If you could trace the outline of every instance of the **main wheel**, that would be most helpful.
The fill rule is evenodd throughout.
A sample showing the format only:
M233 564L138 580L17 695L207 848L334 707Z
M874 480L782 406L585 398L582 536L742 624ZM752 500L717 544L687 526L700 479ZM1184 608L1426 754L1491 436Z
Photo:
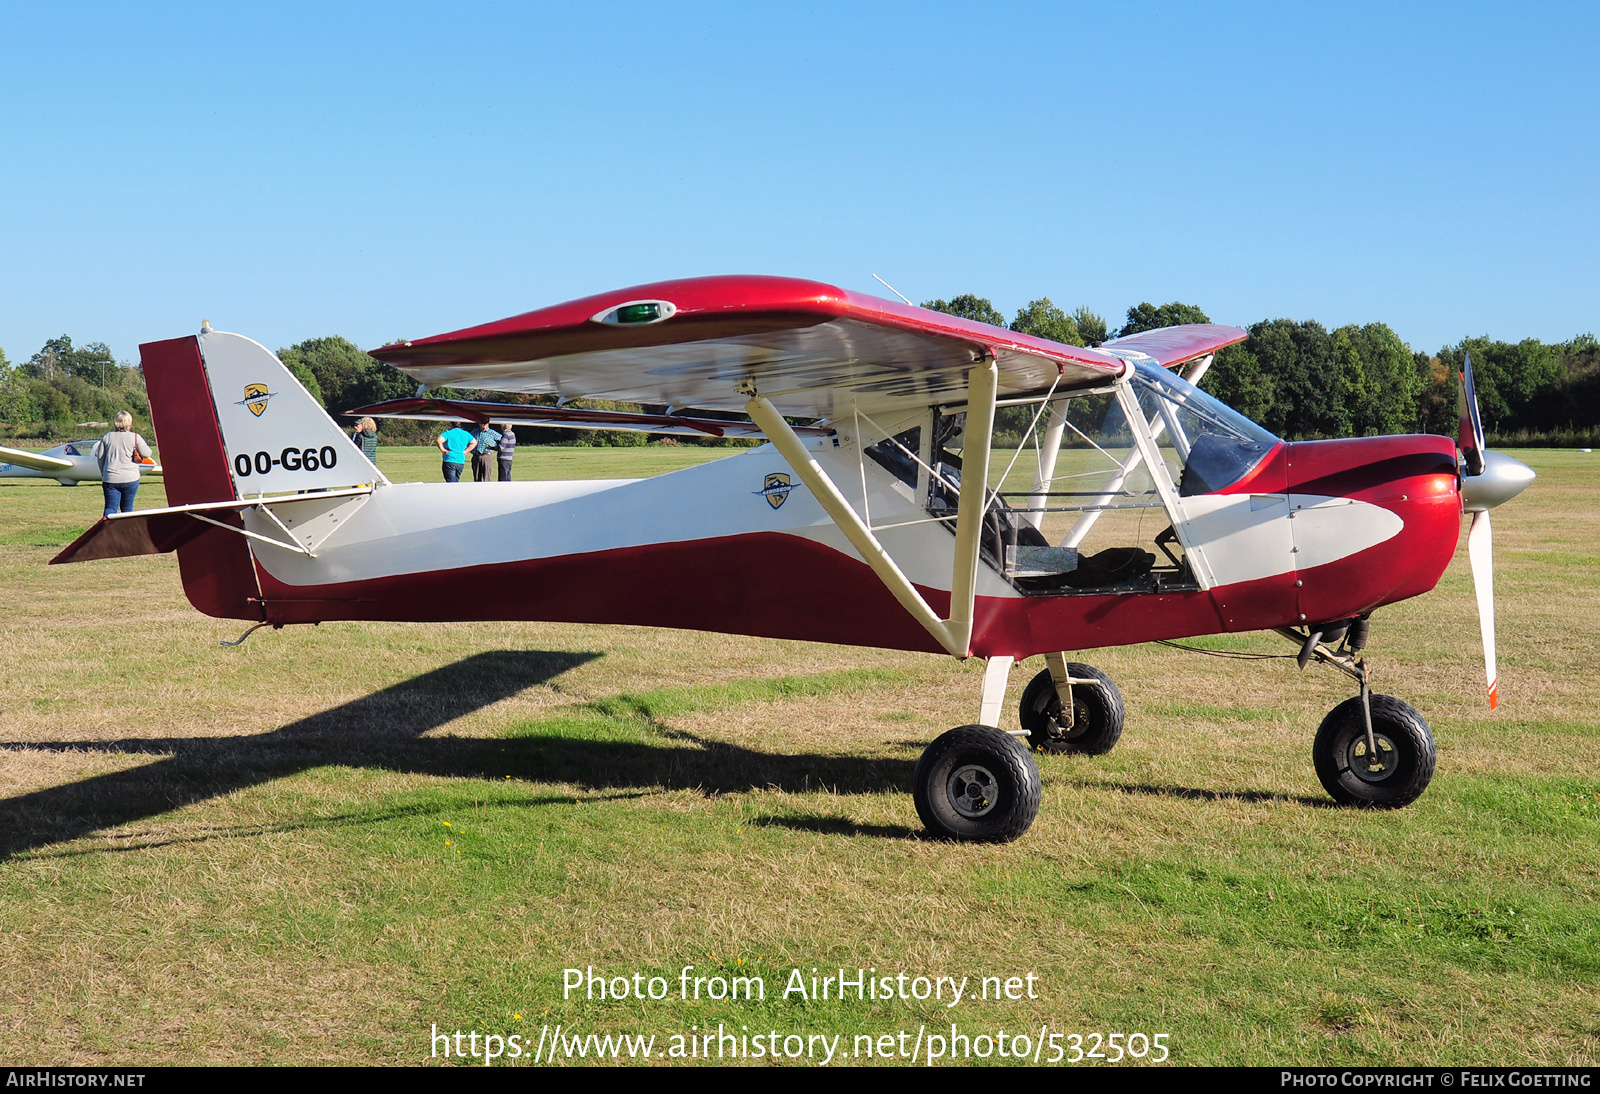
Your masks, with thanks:
M1094 667L1080 663L1068 663L1066 667L1070 678L1098 680L1099 684L1074 685L1072 689L1074 715L1071 727L1062 724L1062 707L1053 679L1048 669L1037 674L1022 693L1019 714L1020 726L1028 732L1030 745L1040 751L1058 753L1105 754L1115 746L1123 730L1125 714L1122 696L1110 677Z
M940 736L925 750L915 769L913 794L917 812L930 833L939 838L983 842L1007 842L1019 838L1031 825L1039 808L1041 793L1040 773L1026 747L1014 737L988 726L974 725L953 729Z
M1400 808L1416 800L1428 786L1435 768L1436 747L1427 723L1413 707L1392 696L1372 694L1370 700L1373 735L1377 748L1375 753L1369 750L1361 701L1357 696L1336 706L1321 723L1313 745L1313 759L1319 780L1332 797L1343 804L1379 808Z

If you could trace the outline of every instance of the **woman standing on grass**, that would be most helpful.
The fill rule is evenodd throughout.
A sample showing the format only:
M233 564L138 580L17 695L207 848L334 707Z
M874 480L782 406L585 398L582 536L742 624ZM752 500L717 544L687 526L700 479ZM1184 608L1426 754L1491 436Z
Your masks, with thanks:
M372 465L376 468L377 429L375 421L370 417L363 417L358 422L352 434L352 438Z
M105 502L104 515L108 517L120 512L125 513L133 511L135 498L140 483L140 464L149 462L152 457L151 448L142 436L132 432L133 416L125 410L115 414L113 432L108 433L95 445L93 453L100 469Z

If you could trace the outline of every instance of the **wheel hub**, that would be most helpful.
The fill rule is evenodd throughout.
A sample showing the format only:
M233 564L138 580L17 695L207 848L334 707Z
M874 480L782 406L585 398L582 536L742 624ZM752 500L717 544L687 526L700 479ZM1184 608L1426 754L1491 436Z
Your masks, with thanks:
M956 768L949 777L947 791L950 802L957 812L968 818L980 817L992 811L998 803L998 783L992 772L985 767L975 764L968 764Z
M1375 731L1373 735L1377 748L1375 753L1371 751L1365 734L1357 734L1350 742L1346 751L1347 768L1358 778L1369 783L1380 783L1392 777L1398 768L1399 752L1393 740L1384 733Z
M1075 698L1073 704L1073 724L1069 726L1062 724L1062 708L1058 699L1050 702L1047 711L1046 731L1049 737L1056 740L1068 741L1084 735L1089 725L1091 715L1087 703Z

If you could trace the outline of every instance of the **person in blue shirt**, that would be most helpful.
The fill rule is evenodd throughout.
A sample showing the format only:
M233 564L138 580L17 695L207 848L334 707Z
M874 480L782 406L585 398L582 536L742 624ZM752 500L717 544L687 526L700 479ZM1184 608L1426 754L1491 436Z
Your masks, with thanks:
M475 444L473 459L474 481L479 482L493 481L494 464L498 442L502 435L485 422L473 435Z
M455 425L440 435L436 442L442 454L442 470L445 483L454 483L460 481L467 454L472 452L477 446L472 434L459 425Z

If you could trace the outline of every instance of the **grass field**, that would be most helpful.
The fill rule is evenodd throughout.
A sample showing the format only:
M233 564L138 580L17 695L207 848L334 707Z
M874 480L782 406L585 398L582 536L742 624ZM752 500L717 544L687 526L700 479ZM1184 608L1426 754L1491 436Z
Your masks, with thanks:
M1129 729L1108 757L1040 756L1045 798L1033 830L1011 846L956 846L921 840L908 786L925 742L975 718L981 666L918 655L643 629L532 624L326 625L259 633L240 649L218 647L242 629L190 609L170 555L47 569L46 560L99 514L98 489L0 483L0 1027L8 1063L434 1062L432 1028L540 1038L540 1032L655 1034L657 1057L690 1029L831 1036L854 1063L860 1034L935 1033L1165 1034L1175 1064L1596 1064L1600 1058L1600 699L1587 662L1600 641L1600 456L1552 450L1518 452L1542 477L1496 517L1502 703L1489 714L1465 548L1436 591L1374 617L1375 686L1419 707L1439 740L1438 774L1424 798L1400 813L1335 809L1311 771L1310 740L1323 714L1348 694L1344 678L1284 661L1230 662L1148 645L1084 654L1121 684ZM839 969L971 978L963 1002L784 1000L791 969ZM715 449L523 449L517 471L528 477L640 477L726 454ZM563 999L563 969L592 966L610 976L660 976L671 988L664 1001ZM697 976L764 976L765 1002L678 999L682 966ZM437 459L425 450L379 450L392 477L435 479ZM974 1000L982 976L1031 976L1038 998ZM1249 636L1208 640L1216 648L1284 653L1281 640ZM1040 660L1014 675L1011 704ZM165 502L153 481L139 507Z

